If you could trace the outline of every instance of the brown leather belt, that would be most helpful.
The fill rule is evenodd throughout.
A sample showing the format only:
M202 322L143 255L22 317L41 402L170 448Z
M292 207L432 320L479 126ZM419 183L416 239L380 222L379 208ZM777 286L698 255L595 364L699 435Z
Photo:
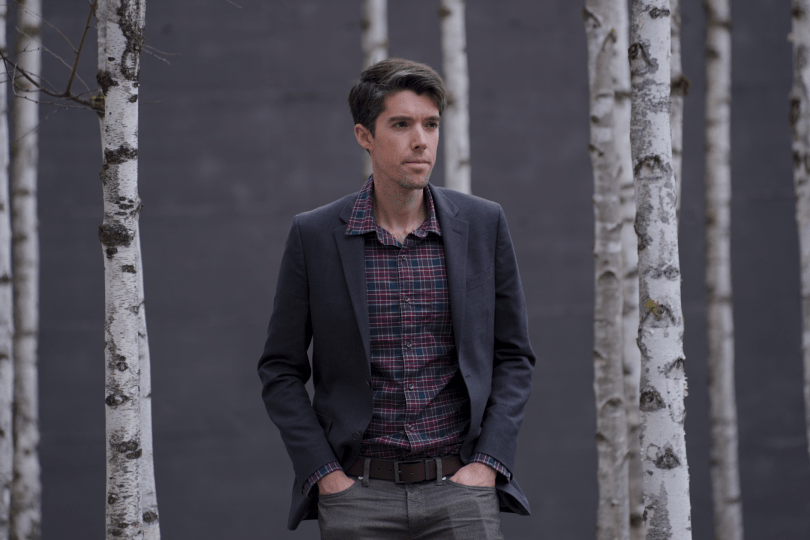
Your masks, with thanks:
M413 483L437 479L437 460L441 463L441 476L450 476L459 470L463 465L458 455L443 457L412 461L400 461L380 460L361 457L345 471L348 476L362 476L367 473L370 478L393 481L397 483ZM367 458L370 462L366 473L365 462Z

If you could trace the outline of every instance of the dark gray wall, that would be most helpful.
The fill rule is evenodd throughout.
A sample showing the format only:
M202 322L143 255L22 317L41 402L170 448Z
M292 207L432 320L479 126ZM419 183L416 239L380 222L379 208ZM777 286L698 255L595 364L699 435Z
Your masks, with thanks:
M284 240L292 216L359 188L360 158L344 96L360 68L359 1L239 0L241 10L223 0L147 1L147 43L172 55L170 66L150 56L143 57L140 171L144 209L141 217L153 381L156 469L164 539L317 538L317 527L310 521L293 534L284 530L293 472L275 427L266 417L254 368L262 346ZM583 539L593 537L596 503L592 361L592 210L585 38L580 3L563 0L471 0L467 10L474 193L501 202L510 222L527 296L533 343L540 360L522 434L515 472L533 505L531 518L504 517L507 538ZM745 1L734 5L733 243L740 447L746 530L749 538L810 538L810 475L802 407L798 257L794 217L787 97L790 84L789 1ZM42 126L40 210L42 242L41 408L45 538L73 539L100 538L104 527L103 259L96 232L101 221L100 154L95 116L84 110L53 113ZM689 395L687 430L695 540L711 539L702 223L703 14L698 2L684 2L684 69L694 84L686 102L686 144L681 245ZM391 53L440 66L437 1L390 2ZM45 0L45 18L77 42L86 13L85 1ZM50 27L44 29L45 45L64 56L71 52ZM52 58L44 65L50 81L64 80L67 71ZM92 88L95 70L92 46L82 71ZM441 161L433 182L443 184Z

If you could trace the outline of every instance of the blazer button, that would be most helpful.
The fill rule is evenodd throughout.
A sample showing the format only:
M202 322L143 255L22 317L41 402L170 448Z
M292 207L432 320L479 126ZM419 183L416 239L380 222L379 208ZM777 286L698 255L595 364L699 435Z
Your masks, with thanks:
M360 441L361 437L360 433L358 432L356 432L352 434L352 439L355 441Z

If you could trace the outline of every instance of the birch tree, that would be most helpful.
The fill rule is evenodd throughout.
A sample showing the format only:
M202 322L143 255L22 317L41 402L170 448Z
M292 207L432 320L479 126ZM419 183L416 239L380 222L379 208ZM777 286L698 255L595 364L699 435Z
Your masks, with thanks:
M107 453L106 535L108 539L141 539L144 535L144 519L141 492L141 457L144 452L141 425L141 411L139 346L140 312L142 303L138 230L138 218L141 207L137 184L138 146L138 97L140 52L143 44L145 7L143 0L102 0L108 2L99 24L105 25L104 46L104 69L99 72L98 79L104 99L103 133L102 138L104 156L101 174L104 199L104 220L98 231L104 256L105 278L105 338Z
M140 483L143 524L143 536L145 540L160 540L159 518L155 483L151 407L151 359L147 331L142 256L140 241L139 223L136 218L133 224L134 230L133 239L137 261L135 268L137 278L138 310L138 353L140 373L140 418L142 454L140 458ZM107 45L106 32L106 24L98 24L98 64L100 74L105 71L107 60L106 49ZM100 23L107 20L107 2L98 2L96 9L96 19ZM105 115L100 115L102 149L106 149L105 134ZM142 6L141 17L145 14Z
M682 184L683 130L684 97L688 94L690 83L689 79L685 77L682 71L681 48L681 41L680 37L682 24L680 9L680 0L670 0L671 58L670 70L671 76L671 106L670 117L672 144L672 156L673 178L675 183L677 195L676 208L676 214L680 216Z
M630 62L632 93L631 143L637 208L636 229L638 235L640 314L638 343L642 358L640 407L642 415L642 457L647 538L659 540L691 540L689 481L684 431L686 383L683 348L683 319L681 303L676 207L677 195L673 180L669 108L670 92L670 0L632 0L629 58Z
M631 96L629 61L624 53L629 47L629 15L626 0L620 0L615 6L616 49L621 52L615 58L615 64L612 70L615 93L614 127L616 152L619 160L618 181L620 192L621 215L622 287L623 300L622 327L624 388L628 435L628 477L630 536L631 540L640 540L644 537L643 514L644 507L642 470L640 454L640 429L639 388L641 359L637 342L639 313L638 246L634 225L636 207L630 139Z
M738 459L738 441L734 373L734 336L730 247L731 195L731 159L730 136L731 98L731 12L730 0L706 0L704 4L707 16L706 33L706 165L705 188L706 220L706 269L708 354L711 437L711 475L714 510L714 531L716 540L743 540L742 506Z
M594 205L595 227L594 254L595 274L594 347L594 387L596 402L599 503L597 513L597 540L629 540L629 521L627 439L628 434L623 377L622 295L621 212L618 183L621 164L616 148L615 111L615 88L612 72L618 56L616 18L620 2L613 0L587 0L583 14L587 36L591 123L590 152L594 177Z
M793 83L790 96L790 121L792 132L794 179L796 195L796 216L800 248L802 313L803 317L802 343L804 370L805 417L808 442L810 442L810 0L794 0L792 10L793 76Z
M387 15L387 0L362 0L361 36L362 52L362 71L375 64L387 58L389 45ZM364 150L362 167L364 183L372 173L372 166L370 154Z
M445 174L445 186L464 193L471 193L471 183L469 123L469 80L466 47L465 12L465 0L442 0L439 12L441 21L441 37L444 77L447 99L447 105L443 115L442 124L444 144Z
M7 87L5 83L0 83L0 540L9 538L10 505L13 469L13 436L12 417L13 389L13 317L11 245L11 227L9 211L9 180L8 175L9 155L8 151L9 145L7 99ZM5 55L6 41L6 30L7 4L3 3L0 7L0 48Z
M41 507L41 493L39 452L37 349L39 320L38 312L39 254L37 207L38 125L38 88L28 78L16 77L13 88L17 98L12 101L13 137L11 156L11 204L14 318L14 458L13 462L14 472L11 497L11 538L24 539L35 539L40 537ZM41 0L17 0L17 20L18 36L17 47L18 63L34 81L39 78L41 63L41 45L39 41L41 22Z

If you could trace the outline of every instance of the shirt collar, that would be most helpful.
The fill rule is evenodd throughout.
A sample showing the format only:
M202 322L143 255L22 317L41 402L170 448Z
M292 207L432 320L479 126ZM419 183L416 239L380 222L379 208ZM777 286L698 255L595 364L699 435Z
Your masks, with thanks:
M373 192L374 186L372 174L367 181L361 191L353 207L345 235L360 235L373 232L382 232L374 217L373 206ZM428 217L416 230L411 233L421 238L425 237L431 232L441 236L441 229L436 215L434 201L427 185L424 189L424 195L427 205Z

